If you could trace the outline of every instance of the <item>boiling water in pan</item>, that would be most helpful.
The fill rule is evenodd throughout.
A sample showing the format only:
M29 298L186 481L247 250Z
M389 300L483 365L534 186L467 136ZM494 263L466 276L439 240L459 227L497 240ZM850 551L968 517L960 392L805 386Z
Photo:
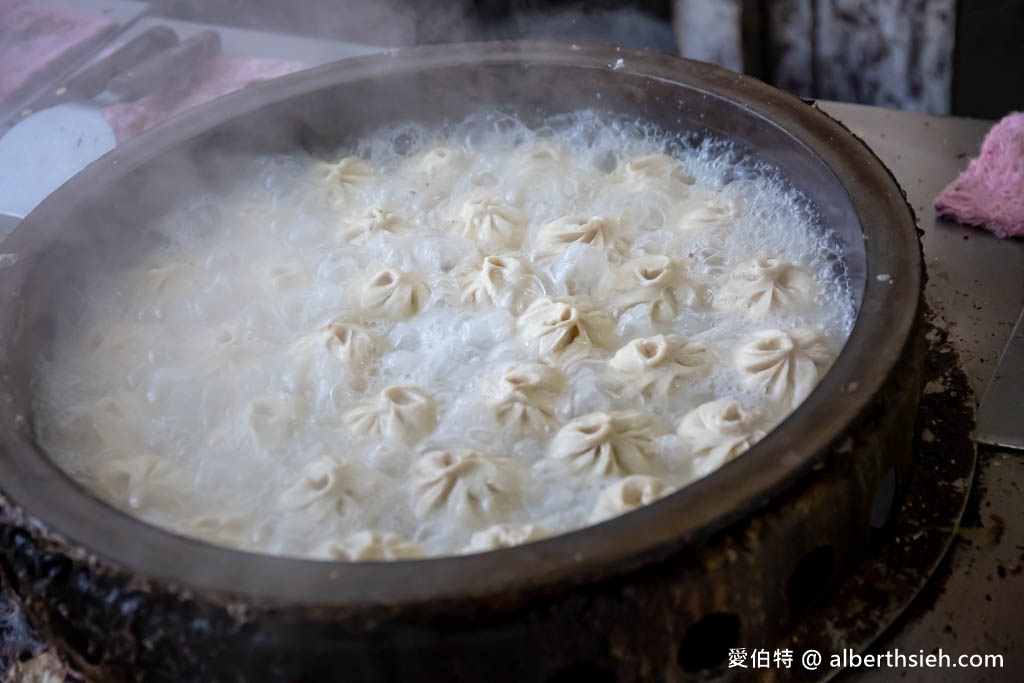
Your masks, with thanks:
M95 277L84 316L65 321L53 362L39 368L38 425L41 440L60 466L110 503L155 524L211 542L272 553L336 559L392 559L483 551L568 531L646 505L741 455L799 403L827 370L851 328L854 310L838 247L798 191L727 144L683 139L645 123L584 111L530 129L514 116L491 110L441 130L405 125L383 128L327 162L299 154L266 158L250 165L229 195L203 196L160 220L164 243L130 271Z

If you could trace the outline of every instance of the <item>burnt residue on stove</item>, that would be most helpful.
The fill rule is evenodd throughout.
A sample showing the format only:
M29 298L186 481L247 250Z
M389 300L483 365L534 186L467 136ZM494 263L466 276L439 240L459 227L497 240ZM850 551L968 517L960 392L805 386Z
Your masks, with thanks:
M951 558L957 545L963 543L962 530L975 525L979 483L974 475L977 468L977 449L972 437L975 424L975 397L958 355L949 339L950 331L934 311L929 311L928 351L918 428L918 451L911 490L900 516L901 524L890 543L897 554L879 552L880 568L883 572L890 563L907 568L904 573L910 580L901 587L908 604L896 620L871 646L866 652L878 654L894 649L905 628L932 610L936 602L945 593L948 580L955 570ZM953 630L951 623L945 632L950 635Z
M8 680L2 676L20 662L25 662L35 657L46 649L46 644L39 639L26 622L24 616L0 574L0 680Z
M877 530L873 548L856 572L824 600L820 608L809 614L797 629L796 638L800 650L813 647L823 652L836 652L844 648L878 653L893 648L892 640L903 624L928 610L943 590L950 571L948 554L955 541L975 472L976 449L972 439L974 424L974 397L943 321L929 308L925 313L927 350L916 437L915 458L905 496Z

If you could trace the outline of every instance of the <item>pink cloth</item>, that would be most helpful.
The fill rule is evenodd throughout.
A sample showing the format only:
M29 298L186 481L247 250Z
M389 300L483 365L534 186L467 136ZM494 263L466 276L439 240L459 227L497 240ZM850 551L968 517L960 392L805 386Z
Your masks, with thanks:
M38 79L45 78L48 70L56 67L66 55L97 38L114 23L97 14L76 9L42 5L28 5L20 0L0 0L0 103L19 97Z
M114 130L119 144L151 128L167 118L188 109L239 89L253 82L275 78L300 70L305 66L298 62L271 59L227 56L217 56L204 63L185 96L170 96L156 93L132 102L114 104L104 108L102 113Z
M1024 112L1015 112L1005 117L989 131L982 145L980 156L972 160L966 170L940 193L935 202L935 209L939 215L953 218L966 225L985 227L1001 238L1024 236Z

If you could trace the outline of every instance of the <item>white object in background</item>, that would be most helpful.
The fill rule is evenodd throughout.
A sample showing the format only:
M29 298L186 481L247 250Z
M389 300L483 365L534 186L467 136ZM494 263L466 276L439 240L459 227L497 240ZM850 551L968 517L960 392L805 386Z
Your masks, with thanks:
M86 104L67 104L49 108L25 118L0 138L0 213L23 218L48 195L90 163L115 147L116 141L112 128L97 108Z

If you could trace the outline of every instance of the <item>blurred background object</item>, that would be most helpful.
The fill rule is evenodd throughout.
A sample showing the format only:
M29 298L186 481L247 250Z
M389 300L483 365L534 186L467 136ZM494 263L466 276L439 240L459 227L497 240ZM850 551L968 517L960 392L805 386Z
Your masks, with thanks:
M772 3L767 20L769 40L762 76L802 96L868 104L933 113L949 113L951 104L952 62L955 39L955 0L786 0Z
M3 65L0 69L0 101L17 98L35 81L63 68L101 42L104 36L110 37L117 28L116 23L107 17L71 6L62 7L45 4L29 4L20 0L0 0L0 55Z
M949 113L993 117L1024 106L1024 3L1020 0L633 0L363 0L295 0L287 3L240 0L155 0L154 12L185 19L381 45L401 45L495 39L552 39L577 42L608 42L681 54L748 73L804 97L837 100L933 113Z
M1024 0L959 0L957 18L956 47L954 51L954 80L952 114L991 118L998 118L1012 110L1024 110Z
M276 0L152 0L152 14L193 21L260 30L288 33L295 35L381 45L407 45L415 42L416 25L419 2L398 0L289 0L284 2ZM445 5L458 6L462 0L445 3L430 0L422 4L433 14Z

